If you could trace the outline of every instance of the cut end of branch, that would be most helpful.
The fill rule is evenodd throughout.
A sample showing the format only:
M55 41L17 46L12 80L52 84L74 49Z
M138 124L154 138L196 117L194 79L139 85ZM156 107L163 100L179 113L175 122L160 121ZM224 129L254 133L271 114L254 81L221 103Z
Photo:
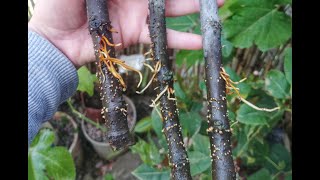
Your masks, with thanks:
M125 149L135 144L135 142L130 133L116 134L111 133L109 134L108 135L108 139L109 143L111 146L113 150L113 151L117 151Z

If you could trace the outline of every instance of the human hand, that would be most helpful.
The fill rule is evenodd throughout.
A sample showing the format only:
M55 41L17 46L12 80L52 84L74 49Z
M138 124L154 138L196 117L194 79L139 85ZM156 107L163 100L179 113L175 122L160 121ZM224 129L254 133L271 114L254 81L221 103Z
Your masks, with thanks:
M75 66L79 67L89 62L95 61L92 40L88 30L85 2L84 0L38 0L35 6L34 13L28 25L30 29L36 32L51 42L70 59ZM109 16L112 25L119 33L113 33L114 43L119 43L123 44L119 48L124 48L137 43L151 43L147 22L148 10L148 0L109 0L108 4ZM202 49L202 40L200 35L175 31L167 28L167 36L169 48L184 49ZM166 16L171 17L179 16L199 12L199 0L166 0ZM225 0L218 0L218 4L221 6Z

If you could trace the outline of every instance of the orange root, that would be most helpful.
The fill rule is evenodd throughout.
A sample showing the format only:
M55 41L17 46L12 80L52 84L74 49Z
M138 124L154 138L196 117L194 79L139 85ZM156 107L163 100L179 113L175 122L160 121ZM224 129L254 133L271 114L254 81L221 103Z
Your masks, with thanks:
M140 71L133 68L124 63L126 62L125 61L115 58L110 57L109 52L110 54L110 49L108 52L107 49L107 45L113 47L122 45L120 44L122 43L116 44L114 44L110 43L108 39L103 35L101 38L100 43L100 50L99 48L100 56L99 55L100 63L100 70L103 76L103 83L105 79L104 73L102 71L101 67L102 63L106 65L107 69L111 72L114 77L116 77L124 88L125 90L126 86L126 85L123 79L114 66L115 65L119 65L125 69L134 71L138 73L139 75L140 81L139 79L138 88L142 82L142 74ZM114 32L115 32L115 30L111 28L109 31Z
M246 100L240 95L239 88L237 88L232 84L237 84L243 82L246 78L243 79L238 82L235 82L231 80L229 75L228 75L224 69L225 68L221 68L220 74L223 79L225 80L226 84L226 92L227 94L231 94L235 92L240 100L241 101L253 108L259 111L263 111L270 112L280 109L280 107L276 107L271 109L265 108L261 108L254 105L248 101ZM234 91L231 91L232 90Z

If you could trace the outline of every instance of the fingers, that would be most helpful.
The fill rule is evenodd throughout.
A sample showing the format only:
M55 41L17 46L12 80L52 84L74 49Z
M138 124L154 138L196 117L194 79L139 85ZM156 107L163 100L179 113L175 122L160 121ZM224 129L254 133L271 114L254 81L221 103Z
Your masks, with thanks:
M174 31L176 30L167 29L167 33L168 47L171 48L180 49L193 50L197 50L202 48L202 39L200 35L189 33ZM166 0L166 16L181 16L185 15L199 12L200 9L199 0ZM151 40L149 36L148 26L146 25L145 25L142 30L139 38L139 42L141 43L150 44ZM223 5L225 0L217 0L218 5L221 6Z
M166 16L172 17L176 16L180 16L194 13L199 12L200 8L199 4L199 0L166 0ZM218 5L221 6L223 5L224 1L225 0L217 0Z
M175 31L176 30L167 29L167 33L168 45L169 48L181 49L194 50L201 49L202 47L202 40L200 35L190 33Z
M63 30L76 29L83 25L86 20L86 15L85 2L82 0L81 1L77 0L47 0L45 1L41 0L36 2L33 15L30 22L36 21L41 23L42 27L44 25L56 29Z
M189 33L181 32L169 29L167 29L167 34L168 46L169 48L180 49L193 50L197 50L202 48L202 40L200 35ZM140 36L139 41L140 43L149 44L151 43L151 40L149 36L148 26L146 25L143 30Z

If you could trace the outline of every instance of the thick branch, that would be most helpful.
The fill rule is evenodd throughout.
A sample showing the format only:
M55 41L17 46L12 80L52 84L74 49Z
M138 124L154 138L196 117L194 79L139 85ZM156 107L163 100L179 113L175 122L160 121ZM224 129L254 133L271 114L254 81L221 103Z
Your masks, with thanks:
M191 179L190 168L189 162L186 151L184 147L183 139L181 131L181 127L179 123L178 115L178 111L176 107L176 103L174 99L173 84L173 73L171 69L172 64L168 57L167 50L167 38L166 34L165 13L165 0L149 0L149 6L150 16L149 29L152 42L153 57L156 62L161 61L161 68L157 75L157 79L159 84L159 93L165 91L160 100L160 108L163 119L163 133L165 134L169 149L169 158L171 165L171 175L173 179L182 180Z
M99 63L102 69L97 68L99 77L101 93L100 94L103 106L102 112L106 121L107 132L108 140L110 144L114 150L119 150L127 147L134 144L134 139L131 137L127 122L127 106L122 95L123 88L120 84L119 79L114 76L106 66L104 63ZM110 23L106 0L86 0L88 22L89 26L89 30L93 40L97 66L100 61L100 50L101 46L100 42L103 35L113 44L113 40L112 35L110 30L112 29L111 22ZM107 46L107 50L110 50L109 54L111 57L115 57L115 50L113 46ZM117 68L116 64L113 65Z
M230 127L227 115L226 89L226 85L220 74L222 66L221 59L221 26L218 15L218 6L216 0L200 0L200 9L201 27L205 62L206 82L207 89L208 113L207 115L209 126L207 130L210 138L211 148L212 168L212 179L219 180L229 180L236 179L235 169L232 157L230 137L231 137Z

